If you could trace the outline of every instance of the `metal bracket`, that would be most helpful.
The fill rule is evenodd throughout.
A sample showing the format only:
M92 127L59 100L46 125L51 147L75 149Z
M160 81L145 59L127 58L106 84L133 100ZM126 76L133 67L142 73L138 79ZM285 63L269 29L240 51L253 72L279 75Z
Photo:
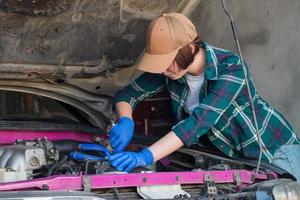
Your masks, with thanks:
M241 180L240 173L239 172L235 172L234 175L234 179L237 186L240 186L241 184Z
M208 197L210 199L215 199L216 196L218 192L213 176L209 174L205 174L204 177L204 185L205 183L204 192L204 196Z
M83 176L82 178L83 190L86 192L90 192L91 190L91 177L89 176Z

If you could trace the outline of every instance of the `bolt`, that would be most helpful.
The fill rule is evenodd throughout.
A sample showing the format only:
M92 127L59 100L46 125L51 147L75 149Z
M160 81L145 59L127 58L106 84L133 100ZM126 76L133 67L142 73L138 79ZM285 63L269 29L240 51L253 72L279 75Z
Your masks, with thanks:
M43 190L49 190L49 186L47 184L43 184L42 187Z
M178 181L182 178L180 176L176 176L176 180Z
M148 178L147 177L143 177L142 181L145 182L147 182Z
M32 166L36 166L39 165L39 159L37 157L33 156L32 156L29 161Z

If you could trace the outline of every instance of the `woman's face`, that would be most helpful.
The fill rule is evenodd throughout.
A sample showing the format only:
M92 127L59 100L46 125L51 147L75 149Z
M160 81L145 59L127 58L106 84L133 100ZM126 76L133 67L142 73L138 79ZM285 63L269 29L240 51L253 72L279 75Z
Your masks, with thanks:
M175 80L179 79L185 75L187 73L188 69L181 69L178 65L175 60L174 60L170 66L168 67L166 71L162 73L165 76L173 80Z

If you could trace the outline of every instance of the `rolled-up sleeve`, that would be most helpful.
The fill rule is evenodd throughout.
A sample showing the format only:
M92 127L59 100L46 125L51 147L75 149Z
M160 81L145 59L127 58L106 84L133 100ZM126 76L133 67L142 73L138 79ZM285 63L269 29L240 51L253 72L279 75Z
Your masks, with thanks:
M129 85L122 89L117 92L113 100L113 109L115 105L115 104L119 102L126 102L130 104L133 109L134 109L139 102L156 94L162 90L164 88L165 84L165 78L163 75L157 74L148 73L144 73L139 76L139 77L132 81Z
M193 144L198 143L198 138L204 134L209 130L215 125L226 110L232 103L245 85L245 81L241 65L231 65L225 73L220 74L217 80L212 81L206 97L200 102L198 107L195 108L188 118L185 119L176 124L172 129L175 134L188 146Z

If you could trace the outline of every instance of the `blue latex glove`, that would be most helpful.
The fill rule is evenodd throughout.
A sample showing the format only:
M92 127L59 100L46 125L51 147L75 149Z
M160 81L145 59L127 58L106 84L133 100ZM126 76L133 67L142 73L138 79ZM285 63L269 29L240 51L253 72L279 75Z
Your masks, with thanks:
M111 130L109 134L109 140L110 144L114 150L113 149L114 154L115 152L119 152L125 149L128 145L133 135L134 129L134 121L128 117L121 117L118 122Z
M110 156L110 152L108 151L106 147L100 144L96 144L82 143L84 144L79 144L77 148L80 151L80 150L87 151L92 151L101 152L105 154L105 157L101 157L87 154L81 152L77 152L77 151L70 152L69 156L70 158L78 161L95 160L101 160L101 161L105 159L106 157Z
M122 171L130 172L133 169L139 166L145 166L153 163L153 156L151 152L151 151L146 148L140 152L123 152L117 153L108 157L108 161L109 159L111 161L111 165L117 169L117 170Z

